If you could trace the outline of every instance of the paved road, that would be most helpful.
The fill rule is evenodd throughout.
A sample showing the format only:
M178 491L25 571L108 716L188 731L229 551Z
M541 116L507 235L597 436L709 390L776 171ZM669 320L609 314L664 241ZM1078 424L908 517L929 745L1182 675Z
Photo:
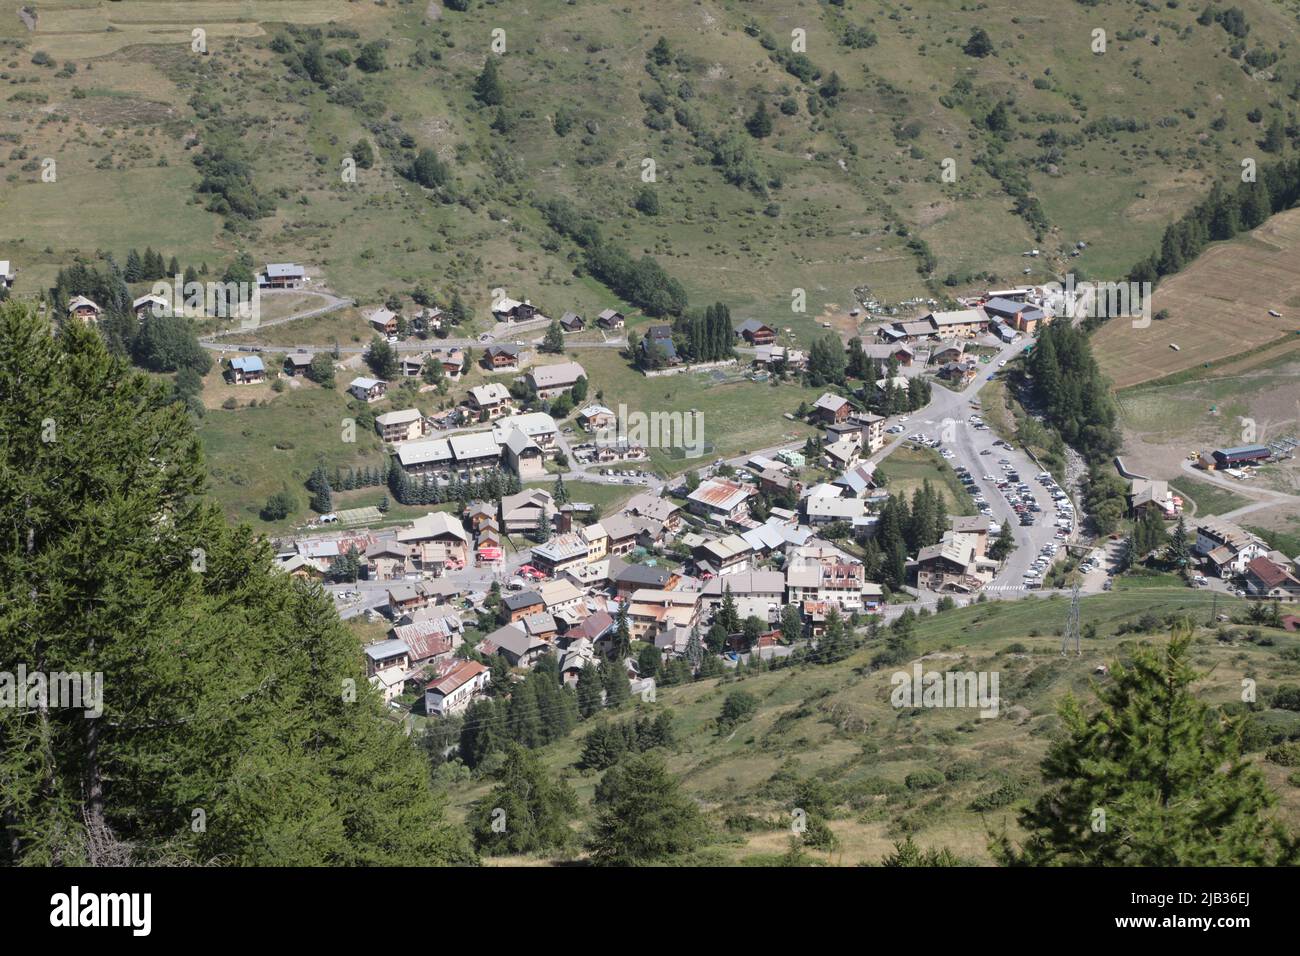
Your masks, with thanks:
M990 429L978 430L969 423L969 416L980 413L969 404L1000 368L1000 364L1022 353L1026 343L1022 340L1005 346L986 364L982 365L976 378L962 390L952 391L936 385L933 389L931 403L902 422L905 430L871 458L878 463L908 440L907 436L918 433L928 438L946 439L943 446L955 453L949 464L966 466L986 500L992 520L1000 526L1004 520L1009 521L1015 534L1016 548L996 575L991 587L1001 592L1026 590L1024 574L1046 544L1056 543L1056 509L1050 493L1035 479L1040 470L1024 450L1014 445L1010 449L994 446L999 437ZM1030 489L1030 493L1040 508L1035 525L1021 526L1017 515L995 483L1004 477L1003 459L1007 461ZM1072 526L1070 541L1078 528ZM984 480L985 475L992 476L996 481Z
M1185 460L1180 463L1182 471L1200 481L1204 481L1226 489L1244 497L1255 499L1250 504L1220 515L1223 519L1232 520L1255 511L1282 505L1289 505L1300 509L1300 496L1293 495L1258 486L1250 481L1245 481L1229 478L1212 471L1205 471L1195 468L1191 461Z

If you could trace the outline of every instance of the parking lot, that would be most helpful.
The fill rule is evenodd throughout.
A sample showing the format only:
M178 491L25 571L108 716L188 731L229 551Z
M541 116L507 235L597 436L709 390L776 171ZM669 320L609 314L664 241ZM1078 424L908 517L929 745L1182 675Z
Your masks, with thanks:
M928 418L903 424L912 443L935 449L951 464L982 515L989 519L990 545L995 540L1004 521L1010 523L1017 545L989 587L993 591L1038 589L1053 563L1063 557L1065 543L1071 540L1076 524L1075 509L1068 495L1049 474L1041 471L1024 451L998 438L968 401L965 418L958 419L959 410L954 409L951 418L940 419Z

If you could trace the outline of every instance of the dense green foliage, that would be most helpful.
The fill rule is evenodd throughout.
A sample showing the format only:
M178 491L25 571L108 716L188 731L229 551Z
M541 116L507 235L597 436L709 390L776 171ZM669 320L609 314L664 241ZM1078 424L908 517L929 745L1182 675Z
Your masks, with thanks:
M1052 746L1041 767L1050 789L1019 817L1030 836L1020 848L1003 835L991 847L1002 863L1026 865L1232 866L1297 862L1297 844L1270 824L1263 813L1275 802L1260 773L1239 757L1238 727L1196 697L1191 688L1198 675L1190 664L1191 635L1177 630L1169 641L1137 649L1131 661L1114 666L1109 684L1099 692L1101 708L1089 715L1069 697L1060 712L1068 734Z
M109 354L97 332L74 323L57 334L25 306L9 303L0 308L0 516L0 625L4 659L43 673L79 672L103 674L102 716L88 719L79 707L0 708L0 861L9 864L105 864L154 861L274 865L446 863L467 858L463 842L444 822L418 753L397 727L386 721L365 676L358 647L319 588L274 572L272 549L244 528L227 528L218 508L205 500L202 454L188 417L163 384L149 381Z

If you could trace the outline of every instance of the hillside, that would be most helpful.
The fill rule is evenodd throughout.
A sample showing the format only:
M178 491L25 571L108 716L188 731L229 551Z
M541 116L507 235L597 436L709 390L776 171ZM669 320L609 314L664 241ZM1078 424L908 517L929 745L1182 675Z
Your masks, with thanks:
M1042 791L1038 763L1061 725L1055 709L1068 692L1092 707L1093 689L1109 678L1094 672L1099 663L1121 661L1134 643L1167 641L1164 622L1168 615L1188 615L1203 624L1210 618L1212 595L1180 588L1136 587L1082 600L1083 656L1061 658L1059 632L1069 612L1067 599L979 603L918 620L915 641L926 670L997 672L1001 703L996 719L981 719L975 709L894 709L889 695L894 667L872 671L868 663L881 644L870 644L837 664L797 666L733 679L659 688L656 703L638 703L637 714L671 711L678 736L667 765L707 811L713 838L699 859L724 864L772 865L788 850L790 816L800 784L811 779L822 784L832 808L828 822L839 843L831 852L809 851L808 861L844 865L878 861L909 834L923 847L947 847L969 861L988 864L987 833L1005 828L1016 833L1016 811ZM1203 676L1197 692L1207 702L1226 705L1241 699L1242 677L1255 678L1261 703L1280 682L1291 683L1300 675L1300 640L1279 630L1228 625L1220 633L1202 626L1194 659ZM577 769L583 736L601 717L583 722L568 739L539 751L550 770L570 779L583 809L579 829L589 826L589 802L600 774ZM1300 775L1262 759L1264 733L1249 745L1280 802L1277 812L1293 825L1300 816ZM759 701L754 716L730 732L718 733L717 721L725 696L741 689ZM461 812L488 792L490 785L448 765L440 773ZM1260 705L1255 721L1284 735L1300 732L1296 715ZM1219 599L1218 612L1242 613L1244 602ZM627 708L611 720L630 720ZM511 864L544 862L507 858Z
M574 271L579 249L545 223L536 203L563 197L633 255L652 254L698 305L724 299L739 318L754 315L810 332L815 321L843 318L858 287L886 303L1017 278L1028 262L1035 278L1046 278L1058 251L1089 243L1072 267L1095 276L1115 276L1150 249L1165 225L1293 110L1297 4L1242 0L1243 21L1201 22L1191 4L1067 3L787 3L666 0L650 9L589 2L471 3L464 13L440 4L303 3L298 0L36 4L32 29L18 15L20 0L2 0L0 14L6 85L0 252L19 267L18 293L37 293L69 257L146 245L215 267L236 255L308 262L334 289L363 301L419 285L460 291L482 320L495 287L556 309L588 311L610 304L610 291ZM264 217L223 216L197 186L196 155L233 141L224 155L247 164ZM500 104L478 103L473 89L496 30L501 30ZM448 167L445 184L427 191L397 173L428 148ZM361 138L373 145L375 162L344 183L340 165ZM974 28L992 31L987 56L964 52ZM807 290L807 314L790 313L794 289ZM760 103L768 116L755 136L745 128ZM1106 53L1091 51L1092 29L1107 29ZM205 29L206 54L191 51L195 27ZM792 31L804 31L806 54L791 53ZM955 160L956 182L941 181L943 160ZM44 159L56 161L57 181L42 181ZM645 160L654 161L655 183L641 182ZM303 57L318 43L321 65ZM377 41L378 58L360 55Z

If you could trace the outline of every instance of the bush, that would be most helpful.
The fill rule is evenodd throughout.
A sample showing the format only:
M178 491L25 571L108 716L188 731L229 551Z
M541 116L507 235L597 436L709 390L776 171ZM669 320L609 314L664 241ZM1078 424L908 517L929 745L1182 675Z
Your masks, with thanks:
M906 789L916 791L933 789L942 785L945 781L943 773L935 769L928 769L919 770L907 775L904 782Z

